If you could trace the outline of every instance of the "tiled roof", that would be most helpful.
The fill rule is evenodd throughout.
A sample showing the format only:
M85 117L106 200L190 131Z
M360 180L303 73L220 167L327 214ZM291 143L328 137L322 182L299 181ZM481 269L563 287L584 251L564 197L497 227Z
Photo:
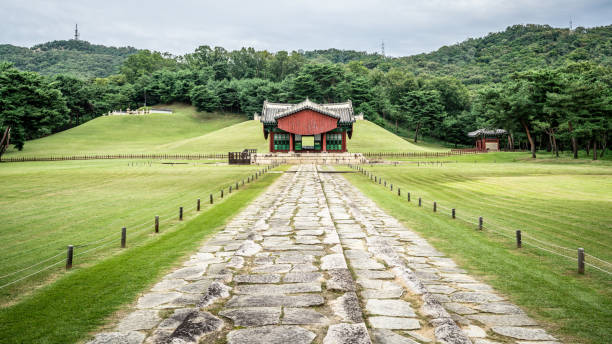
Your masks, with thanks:
M306 100L297 104L277 103L264 102L261 117L261 121L265 124L273 124L280 118L296 113L303 110L309 109L338 119L340 124L349 124L355 122L355 118L351 101L343 103L318 104L307 99Z
M502 135L507 133L506 130L502 129L487 130L485 129L478 129L478 130L470 132L467 135L470 137L474 137L482 135L497 136Z

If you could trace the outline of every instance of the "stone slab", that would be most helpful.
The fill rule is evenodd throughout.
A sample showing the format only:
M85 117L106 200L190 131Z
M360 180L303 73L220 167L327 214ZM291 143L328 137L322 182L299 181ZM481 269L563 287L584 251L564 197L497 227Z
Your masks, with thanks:
M324 256L321 259L321 269L325 270L338 269L346 269L348 268L343 254L336 253L338 254L332 254Z
M406 318L383 316L375 316L367 318L373 328L404 330L411 330L418 329L421 327L418 320L413 318Z
M553 341L557 339L549 335L542 329L532 328L528 328L512 326L495 326L490 329L494 332L500 335L509 337L517 339L528 340L544 340Z
M131 313L120 321L116 329L121 332L141 330L147 330L152 328L158 324L162 320L159 316L157 310L138 310Z
M227 336L228 344L284 344L288 343L295 344L310 344L316 336L314 333L298 326L284 325L279 326L266 326L243 329L231 331Z
M416 315L413 309L409 303L405 301L401 300L387 299L368 299L365 307L368 313L375 315L395 316L404 317L415 317Z
M283 324L290 325L320 325L328 323L329 321L324 315L314 310L305 308L293 308L285 307L283 311L284 315L282 321Z
M354 324L349 324L343 323L341 324L335 324L330 326L324 339L323 340L323 344L372 344L366 327L364 323Z
M412 339L398 334L390 330L386 329L375 329L371 332L375 343L380 344L419 344L418 342Z
M291 307L306 307L322 305L324 302L323 296L316 294L307 294L305 295L244 295L234 296L227 302L226 307L230 308L233 307L276 307L280 306Z
M280 323L281 307L247 307L243 308L227 309L219 312L219 315L229 318L234 322L234 326L260 326L278 324Z

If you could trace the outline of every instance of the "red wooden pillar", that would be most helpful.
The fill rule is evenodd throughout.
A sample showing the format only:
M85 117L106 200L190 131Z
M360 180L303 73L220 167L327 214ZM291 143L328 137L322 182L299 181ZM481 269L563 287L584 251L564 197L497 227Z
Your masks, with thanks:
M270 133L269 137L270 135L269 150L270 152L274 152L274 132L270 132Z
M347 138L346 131L342 131L342 152L346 152L346 140Z
M290 133L289 151L292 152L294 151L294 134L292 133Z
M322 151L325 152L326 152L326 133L323 133L321 137L322 137Z

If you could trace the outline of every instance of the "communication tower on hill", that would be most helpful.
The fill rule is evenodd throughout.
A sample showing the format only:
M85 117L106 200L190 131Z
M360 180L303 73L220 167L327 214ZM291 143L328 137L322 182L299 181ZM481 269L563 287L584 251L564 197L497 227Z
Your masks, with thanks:
M385 47L384 40L382 40L381 47L381 54L384 58L385 56Z
M74 40L78 41L79 39L78 24L75 24L74 39Z

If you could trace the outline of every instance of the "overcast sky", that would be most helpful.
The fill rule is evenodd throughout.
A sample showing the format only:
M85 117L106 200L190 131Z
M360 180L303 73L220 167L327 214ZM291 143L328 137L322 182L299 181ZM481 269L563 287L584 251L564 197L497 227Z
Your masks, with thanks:
M246 1L228 0L151 0L147 1L115 0L0 0L0 44L28 46L52 40L69 39L73 36L74 24L78 23L81 39L97 44L143 48L180 54L191 52L200 45L222 46L229 50L246 46L273 51L283 50L340 48L372 52L380 50L384 39L386 55L401 56L433 51L442 46L460 42L470 37L481 37L490 32L502 31L509 25L529 23L548 24L557 27L568 27L571 18L575 26L593 27L612 24L612 0L514 0L510 1L478 0L367 1L353 0L292 0L282 1L250 0Z

